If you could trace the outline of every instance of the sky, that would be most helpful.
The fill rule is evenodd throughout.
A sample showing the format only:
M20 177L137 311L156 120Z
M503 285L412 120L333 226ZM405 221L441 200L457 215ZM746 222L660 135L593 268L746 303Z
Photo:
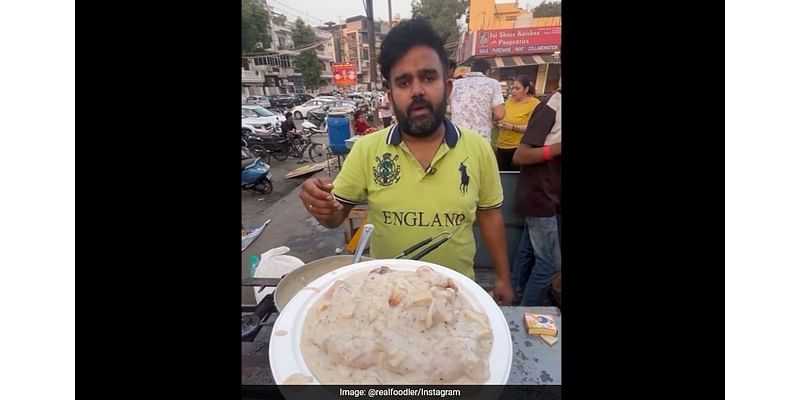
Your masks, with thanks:
M364 4L361 0L267 0L268 4L278 12L287 16L290 21L294 21L297 17L301 17L307 22L314 26L318 26L328 21L338 22L347 18L358 15L366 15ZM392 0L392 14L400 14L401 18L411 18L411 0ZM385 20L389 19L387 0L373 0L375 20L381 19ZM544 0L520 0L519 5L524 8L534 7ZM497 3L513 3L513 1L503 0L498 0Z

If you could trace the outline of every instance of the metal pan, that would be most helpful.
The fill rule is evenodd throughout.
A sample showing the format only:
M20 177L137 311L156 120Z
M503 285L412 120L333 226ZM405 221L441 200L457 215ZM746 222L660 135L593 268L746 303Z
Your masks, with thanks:
M314 280L336 269L353 264L353 255L337 255L316 260L306 264L294 270L287 274L281 279L273 293L275 306L280 313L283 309L296 294ZM449 232L443 232L415 244L394 258L398 259L420 250L417 254L409 258L414 260L418 260L437 248L453 235ZM365 257L361 257L360 261L369 261L373 258ZM435 238L444 237L435 242L431 243Z
M339 255L322 258L308 263L292 271L284 276L277 286L273 294L276 308L280 312L291 299L295 295L302 289L317 278L339 268L352 264L353 259L353 255ZM367 257L362 257L361 261L367 261L372 259Z

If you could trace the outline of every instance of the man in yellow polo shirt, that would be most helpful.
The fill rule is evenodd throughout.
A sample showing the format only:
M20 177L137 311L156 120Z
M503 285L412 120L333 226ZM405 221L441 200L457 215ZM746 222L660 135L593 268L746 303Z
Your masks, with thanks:
M490 145L475 131L458 128L443 116L452 86L446 74L447 58L440 38L425 19L415 18L400 23L389 32L381 47L379 62L398 123L356 141L334 184L324 177L315 177L304 182L300 196L307 210L324 226L334 228L341 224L355 204L367 203L369 207L368 221L375 225L370 254L377 258L392 258L411 245L447 230L453 237L422 259L449 267L474 279L473 259L476 251L472 225L477 222L497 273L493 294L501 304L511 304L512 294L503 218L500 210L503 200L502 189L496 161Z

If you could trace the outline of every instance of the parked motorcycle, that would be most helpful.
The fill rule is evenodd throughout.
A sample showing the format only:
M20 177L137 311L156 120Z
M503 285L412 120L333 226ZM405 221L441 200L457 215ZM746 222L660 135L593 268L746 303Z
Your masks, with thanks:
M254 158L252 154L249 149L249 146L247 142L243 137L241 140L242 145L241 146L241 159L243 160L251 158Z
M320 108L309 111L306 118L301 125L305 133L308 130L313 131L316 133L327 133L327 113L323 108Z
M248 144L248 148L252 154L256 157L266 158L268 163L271 157L273 157L280 161L286 160L290 154L291 147L288 139L283 135L279 133L277 133L270 135L255 135L251 134L244 137Z
M261 194L269 194L274 189L271 180L272 175L270 166L262 161L260 157L258 158L250 158L242 160L242 169L241 174L242 178L241 185L242 189L255 192Z

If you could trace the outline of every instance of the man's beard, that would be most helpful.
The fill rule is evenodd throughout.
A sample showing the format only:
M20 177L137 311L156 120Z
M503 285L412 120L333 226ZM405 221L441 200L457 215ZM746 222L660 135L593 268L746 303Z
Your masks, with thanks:
M399 109L394 101L392 104L397 120L399 126L402 132L414 137L426 137L431 135L436 131L443 121L446 109L446 98L443 94L439 107L434 107L433 104L419 97L415 97L405 112ZM411 117L409 116L413 107L425 106L431 112L426 115Z

